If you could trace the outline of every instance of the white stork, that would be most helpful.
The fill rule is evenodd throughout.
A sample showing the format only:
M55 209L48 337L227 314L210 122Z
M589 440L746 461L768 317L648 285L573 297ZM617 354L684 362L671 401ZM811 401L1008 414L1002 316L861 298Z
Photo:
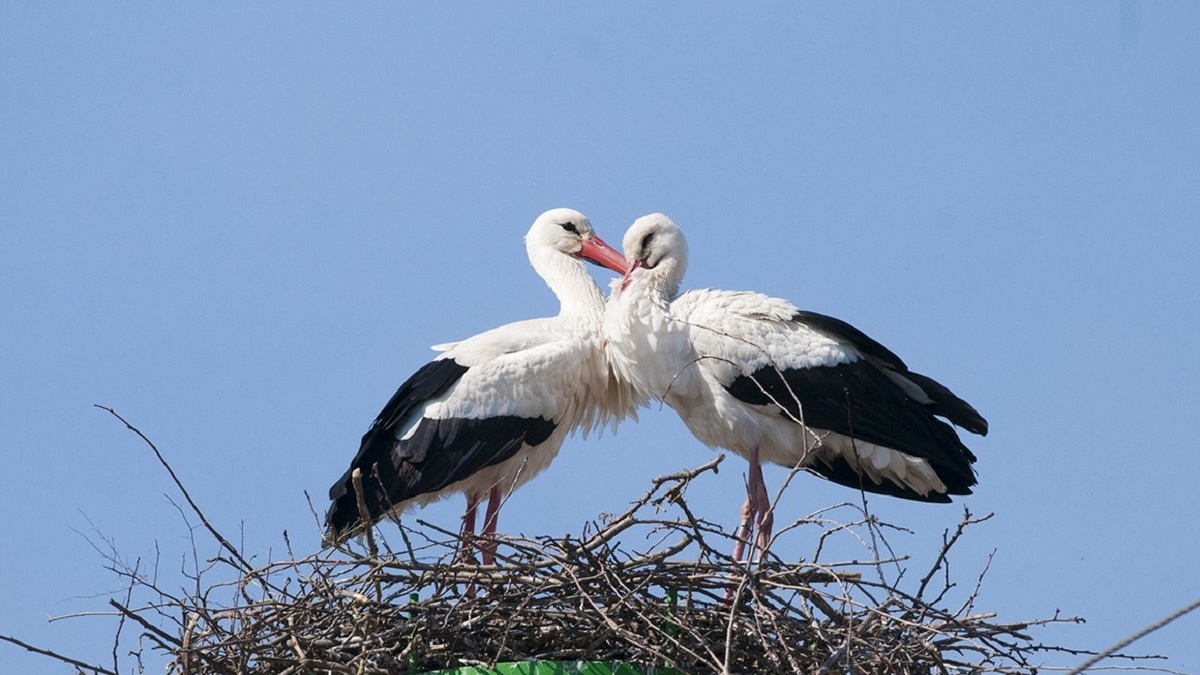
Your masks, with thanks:
M735 452L749 461L747 496L733 556L740 561L753 522L760 550L769 542L773 519L759 461L804 469L842 485L918 501L950 502L950 495L968 495L976 481L972 465L976 458L944 419L980 436L987 434L987 421L971 406L933 379L909 370L898 356L845 321L798 309L789 302L752 292L697 290L678 295L687 262L687 245L681 230L663 214L652 214L636 220L622 242L630 269L614 286L603 322L607 353L619 378L632 384L642 402L655 397L671 405L700 442Z
M349 470L329 489L332 505L326 516L328 541L339 541L414 504L423 505L455 493L465 493L468 507L463 520L464 543L474 537L476 506L485 494L490 497L484 524L485 539L494 534L501 499L548 467L569 433L615 422L634 411L632 392L620 388L607 363L600 340L605 298L580 261L592 262L623 274L626 259L596 236L587 217L571 209L553 209L538 217L524 238L530 263L562 303L558 316L510 323L455 343L434 347L444 352L420 369L401 385L367 431ZM351 477L360 469L368 521L361 518ZM483 544L484 564L491 564L495 542Z

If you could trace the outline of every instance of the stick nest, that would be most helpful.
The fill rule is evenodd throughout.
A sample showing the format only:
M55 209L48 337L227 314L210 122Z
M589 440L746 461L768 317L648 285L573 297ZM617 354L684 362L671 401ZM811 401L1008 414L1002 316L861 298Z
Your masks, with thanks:
M394 548L374 537L304 558L288 560L253 566L211 527L224 551L194 576L192 592L169 593L136 566L113 567L131 582L126 602L110 601L122 619L142 627L133 654L140 670L145 647L168 654L168 672L192 674L268 674L331 673L395 675L526 660L625 662L685 673L854 673L1037 672L1036 660L1049 651L1080 653L1034 641L1030 628L1079 620L1058 617L1005 624L974 608L982 573L968 597L952 609L942 607L951 588L947 554L967 527L982 520L966 512L954 532L947 532L934 564L910 592L885 577L905 578L900 557L845 563L786 561L770 551L805 525L821 528L813 561L820 560L828 536L850 531L876 551L887 527L859 508L857 522L836 522L819 513L781 529L768 549L751 562L731 561L732 535L693 513L685 498L689 483L717 468L719 457L701 468L655 479L649 492L622 514L588 524L579 535L560 538L501 536L496 565L482 566L458 559L459 535L418 520L416 529L399 522L402 544ZM234 572L221 583L203 583L221 570ZM134 590L154 598L134 607Z

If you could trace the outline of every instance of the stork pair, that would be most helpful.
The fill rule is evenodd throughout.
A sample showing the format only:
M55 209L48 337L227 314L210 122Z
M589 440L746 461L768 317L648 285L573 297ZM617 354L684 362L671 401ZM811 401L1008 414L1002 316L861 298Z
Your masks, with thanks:
M484 527L483 563L493 562L496 521L502 498L550 465L569 432L616 424L653 399L670 404L700 442L735 452L749 461L747 495L733 556L740 561L753 530L760 549L769 543L773 519L760 462L798 467L852 488L922 501L948 502L951 495L969 494L975 480L972 455L950 424L984 435L988 425L975 409L933 379L912 371L890 350L842 320L798 309L786 301L751 292L701 290L678 294L687 265L687 244L680 229L662 213L639 218L624 235L624 257L596 236L586 216L566 208L542 213L525 237L530 262L562 303L558 316L511 323L450 345L403 383L366 433L349 471L331 488L327 538L336 541L356 533L385 516L456 493L465 493L464 543L473 537L478 504L488 496ZM593 262L621 274L607 302L581 261ZM353 483L356 469L360 478L362 505Z

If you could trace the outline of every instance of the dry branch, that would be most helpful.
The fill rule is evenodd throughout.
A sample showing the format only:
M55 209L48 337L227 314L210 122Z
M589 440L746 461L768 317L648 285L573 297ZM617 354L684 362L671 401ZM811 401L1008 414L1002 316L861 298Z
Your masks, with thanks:
M915 594L867 580L876 562L829 564L785 561L769 551L759 560L738 565L728 557L733 538L687 508L688 483L713 471L717 460L696 470L661 478L626 512L567 537L500 537L496 565L481 566L456 560L459 533L422 524L415 529L400 523L413 555L382 554L374 539L295 560L273 562L244 571L236 559L225 563L235 581L209 585L199 594L135 610L119 606L171 660L170 672L194 674L327 672L391 675L526 659L616 661L671 667L686 673L888 672L893 673L966 672L1032 673L1041 664L1033 656L1053 649L1032 642L1028 629L1064 618L1004 625L987 614L969 615L933 606L920 599L937 569L924 576ZM935 568L944 564L949 547L975 519L968 514L935 560ZM232 590L230 601L216 602L221 587ZM866 528L868 518L838 528ZM162 598L150 580L140 579L147 590ZM728 588L736 589L733 603L723 600Z
M145 672L143 640L169 661L168 672L189 675L335 673L406 675L455 667L529 660L626 662L674 669L680 673L1037 673L1049 654L1083 655L1087 652L1039 643L1031 633L1048 624L1079 622L1062 616L1007 624L974 609L983 574L954 610L943 604L954 584L947 570L952 548L970 527L984 520L966 512L924 573L909 575L883 534L896 529L860 508L852 522L838 522L826 509L781 530L757 560L740 563L730 559L734 536L700 516L686 501L689 484L715 473L720 457L696 469L654 479L649 491L619 515L585 524L578 534L561 537L499 536L496 565L480 566L458 557L461 534L420 521L386 523L369 537L301 558L252 565L187 501L214 539L218 555L190 576L194 590L181 591L112 557L113 569L142 600L110 601L120 617L116 641L130 640L119 631L126 620L141 628L127 673ZM867 560L834 563L784 559L775 553L781 538L800 538L816 548L811 560L820 560L829 537L851 536L871 552ZM104 669L2 636L3 640L73 665L81 671L117 675L123 668ZM385 538L397 529L405 545L395 554ZM893 582L884 577L883 564L898 568ZM916 577L916 588L906 592L900 580Z

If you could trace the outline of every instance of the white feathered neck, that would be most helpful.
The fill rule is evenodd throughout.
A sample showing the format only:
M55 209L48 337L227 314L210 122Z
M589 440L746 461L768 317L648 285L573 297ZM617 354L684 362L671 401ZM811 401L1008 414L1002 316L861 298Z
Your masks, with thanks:
M598 321L603 312L604 304L604 297L601 291L580 260L573 258L553 247L530 244L527 248L530 262L536 272L541 276L560 302L559 316L574 316L587 317Z

